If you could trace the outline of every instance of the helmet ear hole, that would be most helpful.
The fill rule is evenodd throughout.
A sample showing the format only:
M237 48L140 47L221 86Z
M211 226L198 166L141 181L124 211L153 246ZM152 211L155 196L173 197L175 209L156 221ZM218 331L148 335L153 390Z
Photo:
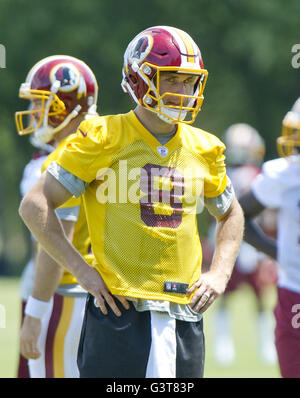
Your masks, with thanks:
M63 112L64 116L65 116L70 113L73 109L74 106L72 98L67 98L69 97L64 96L64 100L63 100L65 107L65 112Z
M137 80L135 76L133 75L129 75L129 78L133 84L136 84L137 82Z

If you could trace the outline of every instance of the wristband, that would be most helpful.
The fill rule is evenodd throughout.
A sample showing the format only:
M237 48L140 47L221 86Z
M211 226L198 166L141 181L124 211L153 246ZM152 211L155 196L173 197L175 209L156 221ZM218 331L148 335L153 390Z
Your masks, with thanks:
M25 309L25 314L29 316L37 318L42 319L45 314L46 313L49 306L50 302L41 301L32 297L33 296L29 296Z

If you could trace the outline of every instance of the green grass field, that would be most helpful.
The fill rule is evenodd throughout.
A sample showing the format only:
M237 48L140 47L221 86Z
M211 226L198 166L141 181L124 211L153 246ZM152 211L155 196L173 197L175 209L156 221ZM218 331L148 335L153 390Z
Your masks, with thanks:
M253 294L246 285L230 297L228 303L232 314L233 324L233 332L236 350L236 360L233 365L226 367L222 367L216 364L213 358L212 352L213 340L213 320L214 312L218 305L218 301L209 309L204 318L206 345L206 354L205 377L210 378L276 378L280 377L277 366L267 366L260 362L257 347L257 339L255 331L255 320L254 301ZM18 338L20 319L19 281L15 278L0 278L0 305L3 313L4 307L6 316L4 329L3 320L0 319L0 350L0 378L12 378L16 377L16 372L18 356ZM275 291L272 289L268 294L266 298L266 304L270 310L270 317L273 316L271 312L275 302Z
M267 365L261 362L259 355L256 316L254 295L249 286L243 285L241 289L233 293L228 299L228 305L232 318L232 323L233 335L236 353L236 357L235 361L231 366L223 367L217 364L213 357L213 332L215 311L219 304L217 300L207 312L204 318L204 326L206 342L206 354L205 377L210 378L277 378L281 377L279 371L278 365ZM271 324L274 324L273 309L276 302L276 290L272 288L267 291L265 299L265 304L269 311L269 319Z

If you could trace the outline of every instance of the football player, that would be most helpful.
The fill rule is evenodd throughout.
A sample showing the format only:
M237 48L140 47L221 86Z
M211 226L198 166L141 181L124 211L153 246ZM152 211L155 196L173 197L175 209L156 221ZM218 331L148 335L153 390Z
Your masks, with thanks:
M256 301L257 317L256 323L258 333L259 351L262 362L273 364L276 360L276 355L272 337L272 333L269 315L264 306L264 294L267 286L275 284L276 280L276 266L271 259L260 253L256 249L244 242L243 242L240 249L236 264L224 294L221 298L219 306L215 316L215 324L214 331L215 335L214 344L214 354L218 363L222 365L228 365L232 363L235 357L235 350L232 335L230 314L227 308L227 301L229 294L237 290L242 283L248 284L254 293ZM232 182L236 194L238 198L244 193L249 190L251 183L260 172L260 168L265 154L265 146L264 141L258 131L248 124L244 123L237 123L230 126L224 133L224 141L226 148L227 172ZM276 232L276 218L274 214L269 211L268 213L264 212L262 217L260 217L260 225L272 235ZM266 274L267 278L261 276Z
M129 44L124 55L122 87L131 97L136 105L135 109L127 113L94 118L81 123L75 136L68 141L56 162L51 163L39 181L23 200L20 209L21 217L46 250L61 264L71 272L89 293L78 354L80 377L202 377L204 368L204 340L202 314L224 290L230 276L243 235L243 215L227 177L224 161L224 144L214 135L191 126L201 108L204 89L208 73L204 67L199 48L189 34L179 29L166 26L155 26L142 31ZM53 210L72 196L83 196L95 262L91 268L65 237ZM201 247L197 229L196 216L203 202L217 219L216 248L213 263L209 272L201 275ZM38 211L39 218L32 217Z
M288 378L300 378L300 340L299 317L300 289L300 191L300 97L284 118L282 124L282 134L277 140L278 151L281 157L264 163L262 167L262 171L251 184L251 190L243 195L240 199L246 218L245 238L248 243L276 259L278 264L278 280L277 284L278 300L274 311L276 324L275 331L275 343L280 367L281 375ZM265 208L278 209L278 230L277 241L269 239L262 232L254 222L252 218L258 215Z
M77 353L86 297L86 293L78 284L74 276L60 267L41 247L36 255L34 284L25 308L25 316L21 330L20 345L20 350L24 357L29 359L30 377L38 378L67 377L78 377ZM92 71L84 62L73 57L61 55L47 57L38 62L29 72L25 82L21 85L19 96L30 101L29 111L16 112L16 122L18 131L20 135L33 133L34 140L46 142L52 141L55 149L40 165L40 173L46 169L47 165L57 158L69 135L74 132L82 121L90 117L95 117L98 92L98 87L96 79ZM90 244L85 215L81 199L72 198L64 206L56 210L57 215L68 238L88 262L92 259L90 252Z

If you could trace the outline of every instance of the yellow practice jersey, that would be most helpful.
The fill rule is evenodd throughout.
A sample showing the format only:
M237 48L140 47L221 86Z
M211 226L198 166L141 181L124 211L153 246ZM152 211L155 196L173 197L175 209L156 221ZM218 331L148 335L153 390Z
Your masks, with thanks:
M178 123L176 135L165 145L161 145L157 140L140 122L133 111L126 114L98 117L83 122L76 133L66 144L57 161L60 166L89 184L83 196L95 260L93 264L99 272L113 294L148 299L168 300L172 302L187 304L190 300L185 294L186 288L198 280L201 274L202 252L197 229L196 214L198 210L199 197L216 197L224 191L227 182L223 151L226 147L218 138L206 132L182 123Z
M72 243L89 264L93 261L93 256L89 253L90 245L90 240L84 207L82 197L78 198L72 197L67 202L63 204L60 208L64 208L80 206L79 215L74 227L73 238ZM48 156L42 167L42 172L47 168L50 163L56 160L63 149L67 140L70 136L60 142L56 149ZM75 277L71 273L64 269L63 277L60 283L62 285L69 284L78 283Z

